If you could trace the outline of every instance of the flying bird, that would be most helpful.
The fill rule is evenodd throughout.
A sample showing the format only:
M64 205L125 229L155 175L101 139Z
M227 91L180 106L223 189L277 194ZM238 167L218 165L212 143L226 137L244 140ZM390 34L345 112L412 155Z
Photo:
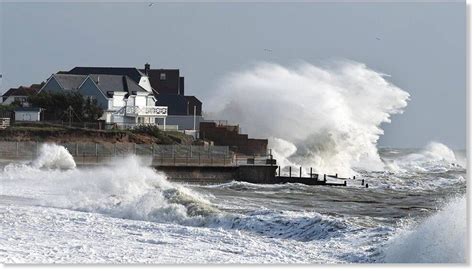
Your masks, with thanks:
M270 49L265 49L267 48L263 49L263 50L268 52L272 52L272 50Z
M377 40L382 40L378 37L376 37Z
M155 3L149 3L148 7L149 6L150 7Z

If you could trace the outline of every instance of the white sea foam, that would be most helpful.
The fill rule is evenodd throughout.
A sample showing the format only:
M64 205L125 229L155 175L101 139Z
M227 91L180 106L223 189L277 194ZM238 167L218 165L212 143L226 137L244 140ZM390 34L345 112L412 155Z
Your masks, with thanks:
M451 170L455 170L464 169L465 161L458 155L461 161L458 160L454 152L450 148L443 144L438 142L430 142L422 151L398 157L392 160L387 160L385 164L387 169L393 172L416 173L434 173L445 172Z
M54 144L44 143L46 144L42 144L39 150L38 156L32 163L33 166L37 168L49 168L70 169L75 168L76 166L75 162L72 156L67 149L61 146Z
M152 169L143 159L133 156L118 160L106 167L76 168L66 171L58 169L59 164L61 168L65 165L57 162L57 157L66 156L67 151L60 146L48 145L40 150L50 155L41 153L38 159L31 165L21 165L15 164L5 167L0 177L4 189L0 195L15 196L26 196L36 200L39 205L43 206L56 207L87 212L104 214L114 217L164 223L174 223L182 225L234 229L249 231L258 234L278 238L288 238L304 241L324 238L338 234L340 229L346 227L341 221L317 214L302 214L296 215L290 212L280 212L268 211L241 215L225 213L219 210L203 195L197 193L181 185L168 182L165 175Z
M379 127L382 122L390 122L390 115L400 113L407 104L409 94L385 80L384 75L368 68L363 64L344 60L329 67L320 67L305 63L289 68L269 63L262 63L249 70L234 73L223 80L209 104L214 113L210 114L211 118L227 119L235 123L240 123L242 128L252 136L268 138L272 136L290 143L297 147L297 151L285 158L288 143L280 149L282 141L274 140L270 141L270 146L275 154L293 163L315 167L320 172L352 175L354 166L363 164L371 169L382 169L383 165L377 153L376 143L384 131Z
M443 209L414 228L404 228L388 242L385 252L385 262L394 263L466 263L467 236L466 197L461 197L452 201Z
M402 253L405 246L414 247L418 241L433 233L433 225L443 225L439 229L446 232L447 228L453 227L448 220L456 220L461 214L449 211L433 216L441 218L421 224L430 226L415 228L403 228L402 232L390 241L386 251L385 258L381 258L379 247L394 230L391 226L380 225L371 218L320 214L315 211L291 211L287 209L279 210L260 206L244 209L240 213L221 211L206 194L202 194L178 184L168 182L165 175L149 167L148 161L133 156L118 160L106 167L76 168L63 169L47 159L56 160L57 155L40 155L42 163L10 164L0 172L0 219L6 233L0 237L0 261L19 262L162 262L333 262L415 261ZM262 185L233 182L215 186L223 189L241 187L253 196L243 197L242 204L248 207L244 202L255 196L254 190L273 189L290 193L307 189L304 185L293 184L283 185ZM433 247L451 253L449 261L455 261L462 251L454 251L449 239L442 239L434 245L425 240L423 247ZM457 240L466 232L462 220L454 222L459 226L452 238ZM434 259L420 256L419 261L431 261ZM195 251L206 251L198 257L193 257ZM233 200L229 197L219 195L219 200ZM293 152L292 146L288 144L287 153ZM283 198L268 198L279 202ZM55 150L62 149L57 146L51 146ZM34 200L23 201L26 197ZM439 233L435 238L443 238ZM40 150L49 151L49 147Z

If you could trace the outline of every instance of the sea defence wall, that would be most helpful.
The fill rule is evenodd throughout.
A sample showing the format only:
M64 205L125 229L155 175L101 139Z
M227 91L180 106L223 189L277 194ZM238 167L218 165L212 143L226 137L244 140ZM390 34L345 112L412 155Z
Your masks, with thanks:
M351 178L342 178L337 175L313 174L311 168L309 176L302 176L302 167L297 175L292 175L290 167L288 176L281 175L281 170L272 156L249 156L239 157L229 151L228 147L220 146L194 146L178 145L114 144L110 145L81 143L66 143L62 144L73 157L77 167L88 167L109 165L115 163L117 159L123 159L130 155L143 157L145 163L159 171L164 172L171 181L201 182L223 182L235 180L252 183L265 184L298 183L310 185L324 185L345 186L348 180L361 181L361 185L364 186L364 180L355 180L355 175ZM6 163L19 160L30 161L34 160L40 152L40 144L33 142L0 142L0 163Z
M222 182L234 180L255 183L275 183L275 178L276 166L250 165L240 165L238 166L154 166L156 170L164 172L170 180L197 182Z

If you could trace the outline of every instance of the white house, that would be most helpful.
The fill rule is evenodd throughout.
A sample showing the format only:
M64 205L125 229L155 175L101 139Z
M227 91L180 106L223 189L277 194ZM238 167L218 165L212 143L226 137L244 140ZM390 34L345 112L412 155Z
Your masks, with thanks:
M94 101L104 110L104 115L100 118L108 124L115 124L120 127L132 127L139 124L146 124L155 125L158 118L165 122L168 114L168 108L165 106L155 106L156 101L151 89L145 89L126 75L92 74L85 75L75 74L58 73L52 75L47 81L40 91L57 92L70 91L77 92ZM146 79L144 84L146 88Z

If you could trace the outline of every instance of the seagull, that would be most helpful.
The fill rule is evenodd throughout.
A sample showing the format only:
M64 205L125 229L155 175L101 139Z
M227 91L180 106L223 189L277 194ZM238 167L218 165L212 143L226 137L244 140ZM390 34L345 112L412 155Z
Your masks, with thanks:
M378 37L376 37L377 40L382 40Z
M263 50L268 52L272 52L272 50L270 49L263 49Z
M147 6L151 7L154 3L151 3Z

